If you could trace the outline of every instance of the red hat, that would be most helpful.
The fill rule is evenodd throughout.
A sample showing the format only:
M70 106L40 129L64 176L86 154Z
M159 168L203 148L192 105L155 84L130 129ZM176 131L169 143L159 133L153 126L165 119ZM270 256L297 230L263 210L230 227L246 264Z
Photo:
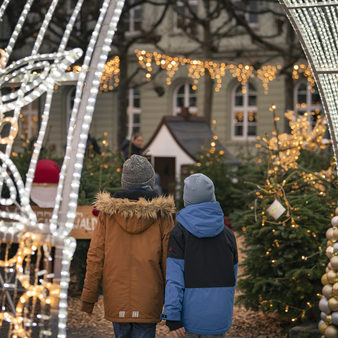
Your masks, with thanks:
M59 179L60 169L59 165L54 161L47 159L42 159L37 162L34 179L33 182L36 183L58 183Z

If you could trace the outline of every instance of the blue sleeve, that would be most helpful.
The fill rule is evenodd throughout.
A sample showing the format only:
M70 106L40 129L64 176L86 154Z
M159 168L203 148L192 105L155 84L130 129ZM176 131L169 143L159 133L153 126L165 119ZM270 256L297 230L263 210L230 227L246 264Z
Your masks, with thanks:
M164 310L161 318L173 321L181 321L181 316L185 285L184 278L184 236L179 226L176 226L171 233L168 245L167 265L166 272L166 280L167 282L165 292L165 299Z

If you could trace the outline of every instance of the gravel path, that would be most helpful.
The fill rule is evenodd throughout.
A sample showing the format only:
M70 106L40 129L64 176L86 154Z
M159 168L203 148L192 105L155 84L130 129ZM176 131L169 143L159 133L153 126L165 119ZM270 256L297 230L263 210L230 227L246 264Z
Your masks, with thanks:
M286 337L286 334L283 334L283 329L277 316L271 315L265 315L261 312L255 312L235 305L233 317L233 324L230 330L228 331L227 336L231 337L262 338L273 338ZM112 324L108 321L104 319L102 296L95 306L93 314L89 315L80 311L80 299L77 297L70 297L68 300L68 318L67 327L70 337L105 337L109 338L114 336L113 331ZM169 331L164 322L157 324L157 338L161 338L170 337ZM241 262L243 258L240 248L243 246L243 239L237 237L237 243L239 250L239 261ZM241 273L241 269L239 269L239 277Z
M69 298L68 303L68 313L67 332L69 329L69 337L114 337L112 325L110 322L104 319L103 308L103 301L101 296L97 304L96 304L92 315L89 315L80 311L80 306L81 302L79 298ZM234 337L270 338L285 337L282 333L282 328L281 324L276 317L271 315L266 316L262 313L248 310L236 306L234 310L233 321L233 325L226 335ZM157 325L156 336L158 338L162 338L169 337L169 332L163 321Z

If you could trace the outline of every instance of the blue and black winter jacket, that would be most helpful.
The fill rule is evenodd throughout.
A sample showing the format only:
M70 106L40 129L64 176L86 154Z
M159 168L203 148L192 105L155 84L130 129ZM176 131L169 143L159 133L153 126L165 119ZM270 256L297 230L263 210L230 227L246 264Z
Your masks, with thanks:
M230 328L232 321L235 287L237 276L238 258L236 242L233 232L224 226L224 215L218 202L206 202L204 203L190 205L180 211L177 216L178 223L172 231L169 240L168 249L166 279L165 304L162 318L172 321L181 321L187 332L203 335L213 335L225 333Z

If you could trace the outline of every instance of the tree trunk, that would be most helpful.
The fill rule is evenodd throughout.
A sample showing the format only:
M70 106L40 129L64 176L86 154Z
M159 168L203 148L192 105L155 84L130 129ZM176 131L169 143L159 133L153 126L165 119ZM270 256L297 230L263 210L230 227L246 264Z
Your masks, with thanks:
M212 119L212 115L213 93L214 81L215 80L211 79L209 71L206 70L204 78L204 95L203 110L203 114L208 124L211 125ZM204 27L204 33L203 52L205 60L207 61L211 60L212 56L212 37L210 31L210 24L206 24Z
M208 124L211 126L212 118L212 111L213 95L213 90L214 82L213 78L212 80L208 71L206 71L204 78L204 95L203 110L204 116Z
M285 98L285 102L284 111L286 112L290 110L294 110L294 82L293 80L291 71L287 71L284 76L284 82ZM284 131L286 132L290 132L289 121L287 118L284 118Z
M284 65L291 65L289 69L286 70L284 77L285 102L284 112L286 112L290 110L294 110L294 81L292 77L293 65L295 58L293 54L295 48L294 45L300 43L296 39L295 33L290 23L287 23L287 27L286 42L287 46L289 46L288 51L288 56L284 58ZM291 132L289 125L289 120L285 118L284 121L284 132Z
M126 139L127 133L127 118L128 96L128 88L129 90L128 83L128 55L127 51L123 50L123 51L119 53L120 61L120 80L118 88L117 99L117 110L118 114L117 127L117 141L118 149L121 149L122 143Z

